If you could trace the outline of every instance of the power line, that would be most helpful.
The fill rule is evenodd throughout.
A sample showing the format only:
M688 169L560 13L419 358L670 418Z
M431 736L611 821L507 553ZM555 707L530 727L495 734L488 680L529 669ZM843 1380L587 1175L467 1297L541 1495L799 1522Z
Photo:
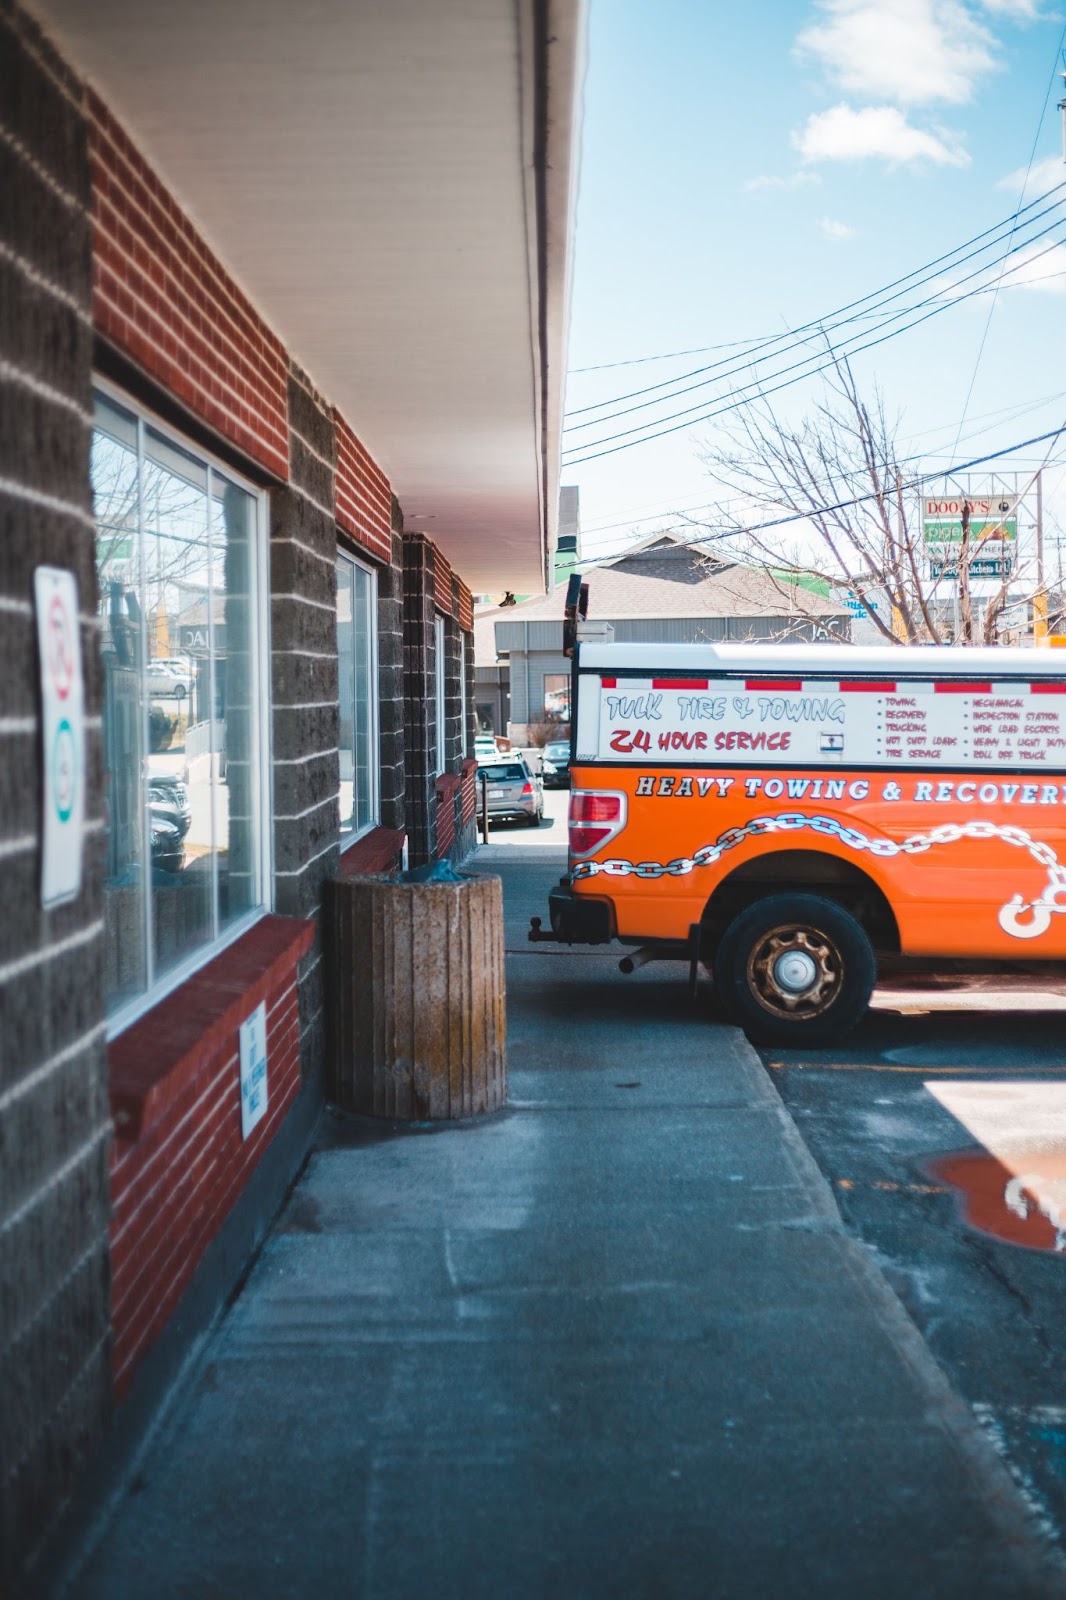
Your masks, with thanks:
M833 322L871 302L899 298L892 292L915 279L926 281L954 257L963 256L960 265L989 249L1000 241L989 236L1007 234L1009 240L1013 238L1020 218L1060 192L1066 185L1066 180L1055 186L973 237L881 287L838 308L830 314L760 340L741 341L744 345L771 348L783 342L796 342L805 334L816 331L828 322ZM652 385L579 408L566 414L571 417L584 415L662 389L669 389L688 380L728 365L733 358L726 358ZM1027 228L1063 203L1061 198L1023 224Z
M729 375L728 371L716 379L709 379L650 401L645 401L585 423L576 424L568 431L573 432L594 427L679 397L684 394L711 387ZM903 306L883 317L872 331L877 331L913 314L931 304L942 310L973 296L954 293L946 296L941 292L934 292L910 304ZM631 429L602 437L588 443L600 444L610 442L617 438L626 437L662 422L671 421L697 411L704 402L698 402L682 410L652 419ZM1032 246L1062 224L1063 218L1060 214L1043 228L1021 240L1013 252L1015 254L1030 250ZM953 290L987 273L999 264L998 260L982 264L960 278L956 278L951 286ZM836 323L829 322L820 330L827 343L831 334L837 334L851 323L862 319L852 317ZM796 370L816 357L809 355L768 375L774 377ZM1051 244L1035 254L1024 257L1027 263L1041 259L1061 241L1053 240ZM777 354L788 354L790 350L810 344L810 339L796 339ZM756 387L766 379L753 376L749 382L741 386L739 392ZM975 293L987 292L990 285L986 282L977 285ZM577 444L570 449L583 449L585 445ZM852 333L851 338L860 336Z
M595 445L610 445L605 449L596 449L582 455L571 455L564 465L567 469L697 425L779 392L804 378L815 376L836 365L842 357L847 358L876 347L986 290L988 285L981 285L963 295L954 295L950 298L930 297L887 318L880 326L885 327L903 317L932 304L932 308L884 336L831 353L828 358L806 371L798 371L818 358L813 355L767 376L782 377L791 372L796 374L770 387L763 387L765 379L756 380L734 392L729 402L695 416L690 415L700 407L695 406L656 421L673 421L673 425L646 432L654 423L647 423L588 443ZM1037 259L1055 247L1055 241L1031 259ZM629 443L614 443L613 440L629 440ZM637 433L643 434L642 438L632 438Z
M569 369L569 376L575 376L594 372L675 359L694 354L701 354L724 349L734 349L760 343L769 336L754 336L748 339L728 341L659 354L608 362L585 367Z
M628 512L614 511L606 513L614 519L606 523L594 522L582 527L582 537L604 534L715 507L720 504L719 499L691 504L664 501L631 508ZM972 430L967 437L974 440L1004 421L1013 421L1062 399L1066 391L1060 390L1032 401L1014 404L978 414L973 422L988 422L989 426ZM951 452L937 452L926 448L901 458L903 463L927 458L938 453L953 454L959 442L957 437ZM939 429L926 430L921 434L909 435L913 439L952 431L949 425Z
M1040 115L1038 119L1028 163L1019 194L1019 206L1024 194L1031 174L1041 130L1058 70L1058 59L1066 42L1066 24L1064 24L1055 53L1056 63L1052 70ZM995 284L959 423L959 437L964 425L984 352L1003 274Z
M676 546L692 546L810 520L815 517L853 508L878 499L878 492L873 492L787 514L780 517L745 526L715 531L706 531L691 539L675 539ZM899 492L908 492L926 483L945 479L1035 446L1059 439L1066 433L1066 421L1060 427L1014 443L997 451L973 458L950 467L920 474L899 485ZM651 553L634 551L628 559L635 560L649 558ZM609 558L604 557L591 565L603 565ZM1045 466L1051 454L1049 449L1044 459Z
M616 522L591 526L581 532L584 544L586 531L590 536L608 535L620 529L636 529L647 523L667 524L673 519L688 520L696 512L713 509L722 505L721 499L701 503L676 505L665 504L644 516L632 516ZM985 427L973 430L969 435L969 439L975 439L1001 425L1003 418L1012 421L1061 399L1066 391L1058 391L1035 402L1002 408L979 415L975 421L991 418L999 419ZM898 465L905 466L912 462L933 459L940 453L952 457L955 451L937 452L926 448L898 458ZM590 537L590 544L603 543L602 537ZM840 475L845 479L859 477L859 472ZM1019 457L1019 465L1026 466L1034 464ZM634 538L648 537L647 534L634 533ZM602 557L592 557L593 561L606 559ZM941 470L950 473L950 467Z

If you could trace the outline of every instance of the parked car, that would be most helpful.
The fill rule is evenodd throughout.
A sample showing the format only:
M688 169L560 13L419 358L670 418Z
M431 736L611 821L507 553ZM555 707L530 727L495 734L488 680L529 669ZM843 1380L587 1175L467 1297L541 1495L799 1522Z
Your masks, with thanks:
M191 822L191 807L186 783L179 777L168 774L151 774L148 779L149 808L153 821L158 815L179 830L180 839L184 840Z
M567 788L570 784L569 764L570 760L570 741L553 741L544 746L542 754L542 778L545 787L554 787Z
M172 875L180 874L184 865L184 840L191 823L191 810L187 787L183 780L171 775L151 775L148 780L148 792L151 860L153 869Z
M161 872L173 877L180 874L184 865L184 850L181 833L173 822L159 814L153 809L150 814L150 848L153 873Z
M499 753L495 738L491 735L477 735L474 742L474 753L477 761L498 759Z
M543 793L540 781L533 773L522 756L509 755L504 759L499 758L479 763L477 773L478 786L477 797L479 811L482 804L483 780L487 781L487 801L489 817L493 820L512 818L523 820L530 826L539 827L543 816Z
M148 691L152 698L173 698L180 701L189 695L191 681L188 673L178 669L170 659L150 661L147 666Z

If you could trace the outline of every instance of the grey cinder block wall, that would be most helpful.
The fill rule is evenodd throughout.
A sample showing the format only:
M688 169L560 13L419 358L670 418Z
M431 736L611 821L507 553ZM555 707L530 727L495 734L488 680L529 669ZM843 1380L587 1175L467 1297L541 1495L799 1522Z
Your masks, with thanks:
M339 694L336 611L337 606L335 499L336 441L332 409L297 365L291 363L288 382L290 483L271 492L270 564L271 658L274 747L275 908L281 913L319 919L323 884L336 875L339 852ZM301 964L299 982L302 1069L306 1076L322 1076L325 1058L325 974L320 927L311 951Z
M0 922L0 1592L12 1592L15 1575L38 1550L106 1425L111 1406L107 1164L110 1135L103 1002L101 683L95 634L97 603L89 474L92 336L87 132L81 88L24 13L0 0L0 363L0 641L0 847L7 904L17 909ZM78 584L88 726L83 881L77 900L47 912L40 907L42 762L33 570L40 563L72 571Z

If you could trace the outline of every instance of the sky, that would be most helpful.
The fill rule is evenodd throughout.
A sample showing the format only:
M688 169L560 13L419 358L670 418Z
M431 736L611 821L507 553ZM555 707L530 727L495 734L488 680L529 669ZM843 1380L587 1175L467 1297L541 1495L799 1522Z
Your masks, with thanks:
M719 439L725 419L693 423L653 441L584 461L604 437L700 403L707 410L752 374L728 345L777 335L823 319L996 226L1030 201L1065 180L1060 101L1066 14L1036 0L625 0L591 0L575 252L563 482L580 485L583 558L597 558L688 514L712 517L717 492L697 452ZM898 426L899 451L934 471L1066 423L1066 188L1030 231L1050 230L1020 254L993 294L998 268L965 286L986 290L959 301L959 279L978 264L948 265L912 296L947 306L942 313L852 358L863 392L879 387ZM735 367L689 378L714 385L608 422L581 409L728 359ZM1056 444L1044 478L1048 559L1066 521L1066 447ZM811 376L773 397L789 420L797 421L821 399L820 380ZM1018 451L1001 467L1034 470L1049 447ZM759 369L760 379L805 355L798 346Z

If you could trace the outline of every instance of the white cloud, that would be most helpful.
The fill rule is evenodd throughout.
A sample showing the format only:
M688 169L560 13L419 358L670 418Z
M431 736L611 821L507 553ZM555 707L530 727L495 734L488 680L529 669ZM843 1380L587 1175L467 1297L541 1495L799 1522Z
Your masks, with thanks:
M980 0L983 9L991 13L1022 21L1036 20L1041 14L1035 0Z
M813 114L801 130L792 134L792 144L807 162L881 159L894 166L921 163L962 167L968 165L970 158L956 142L948 142L947 136L913 127L897 108L889 106L855 109L844 103L821 113Z
M1014 195L1023 194L1026 198L1045 193L1066 181L1066 165L1061 156L1053 156L1034 163L1027 176L1026 169L1019 168L998 181L996 187L1011 191Z
M1057 295L1066 294L1066 245L1039 243L1019 250L1012 256L1010 265L1000 275L999 268L991 268L982 278L968 279L944 278L931 290L936 296L947 301L978 300L989 294L1014 289Z
M823 215L817 222L817 226L826 237L835 241L842 241L854 237L856 230L851 226Z
M745 190L751 192L790 190L822 183L821 177L817 173L800 170L787 177L768 175L755 177L746 181L744 185Z
M1017 261L1004 274L1000 284L1000 288L1017 288L1060 295L1066 293L1066 246L1056 244L1050 248L1038 244L1031 249L1020 252Z
M819 60L835 82L850 94L914 105L942 102L961 105L971 99L979 80L997 68L996 39L962 0L822 0L818 7L826 19L804 30L797 38L798 53ZM990 9L1020 15L1029 12L1029 0L993 0Z

